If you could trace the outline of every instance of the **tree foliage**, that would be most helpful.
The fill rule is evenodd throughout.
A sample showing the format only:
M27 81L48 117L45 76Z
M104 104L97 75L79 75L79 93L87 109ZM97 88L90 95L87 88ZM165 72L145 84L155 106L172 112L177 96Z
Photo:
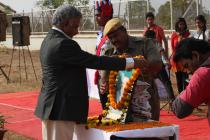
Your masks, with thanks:
M170 2L167 2L163 5L161 5L156 16L156 22L165 28L168 29L170 28Z
M156 16L156 22L162 26L165 28L163 29L170 29L171 22L170 3L168 0L165 4L161 5ZM178 17L182 17L185 12L192 1L190 0L172 0L173 10L173 28L175 23L175 22ZM194 18L195 18L197 14L195 8L196 10L196 3L194 2L189 10L186 15L185 18L187 22L187 23L191 25L194 24ZM200 13L201 14L205 15L205 11L201 8ZM200 4L199 6L201 7Z
M86 5L89 3L89 0L41 0L36 3L37 6L42 8L43 9L47 9L45 8L51 9L55 9L64 3L67 3L73 5L73 6Z

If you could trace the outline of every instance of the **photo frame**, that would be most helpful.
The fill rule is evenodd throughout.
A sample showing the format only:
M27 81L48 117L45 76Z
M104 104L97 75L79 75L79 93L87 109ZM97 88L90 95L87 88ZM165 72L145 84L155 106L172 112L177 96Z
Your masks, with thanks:
M115 97L116 102L120 102L119 101L122 97L123 91L125 84L129 79L132 75L132 71L119 71L117 76L116 91L116 99ZM115 109L111 106L109 106L108 113L106 117L108 119L117 120L121 119L121 123L124 123L126 118L127 113L126 115L126 113L123 114L123 111L119 109ZM123 117L121 116L123 115Z
M150 84L144 81L142 81L142 78L138 79L135 78L135 79L134 83L127 84L131 81L132 81L134 74L133 76L135 70L131 70L133 71L119 71L116 77L115 90L115 94L111 95L111 99L110 97L111 102L108 108L108 113L107 113L105 118L113 120L122 123L124 123L128 121L132 121L134 118L129 115L131 110L134 113L138 116L140 115L145 117L143 118L151 118L151 107L149 103L149 98L150 100L151 96L148 91L148 89L150 86ZM115 98L113 103L113 97ZM136 119L142 119L137 117ZM112 88L111 91L113 90Z

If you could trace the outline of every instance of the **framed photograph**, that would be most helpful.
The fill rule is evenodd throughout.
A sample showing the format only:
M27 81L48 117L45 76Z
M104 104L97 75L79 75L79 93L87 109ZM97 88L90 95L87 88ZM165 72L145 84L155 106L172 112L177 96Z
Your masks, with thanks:
M117 77L116 89L116 93L115 97L116 96L115 100L117 103L121 100L124 90L124 88L126 84L132 75L132 71L119 71ZM123 123L125 122L126 114L125 112L124 115L123 114L122 110L120 109L115 109L111 106L109 106L108 115L106 117L107 119L111 119L116 120L121 119L122 124ZM121 116L123 115L123 117Z
M113 108L110 104L108 111L108 113L106 117L107 119L118 120L119 122L119 119L121 123L125 123L125 121L141 120L143 117L143 120L147 120L147 118L151 118L151 107L149 103L149 98L150 100L151 96L148 91L147 91L150 86L151 85L144 81L139 80L142 78L139 79L138 78L132 86L132 90L128 93L130 100L123 102L127 102L127 106L124 104L123 104L121 108ZM130 79L132 75L132 71L119 71L117 76L116 77L116 88L115 101L117 105L122 99L124 93L124 89L127 84L126 84ZM126 118L128 114L127 115L128 107L130 111L131 109L132 115L133 116L133 115L137 117L135 117L128 116L129 119L127 120Z

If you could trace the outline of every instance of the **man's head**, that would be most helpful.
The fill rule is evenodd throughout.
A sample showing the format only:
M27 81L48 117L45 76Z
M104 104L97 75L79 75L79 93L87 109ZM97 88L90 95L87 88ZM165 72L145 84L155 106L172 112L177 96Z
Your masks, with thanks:
M52 21L52 25L55 26L60 29L69 36L72 37L78 33L78 28L80 24L80 21L82 17L82 15L80 11L74 7L68 4L64 5L62 5L57 8L53 15Z
M104 30L104 35L107 35L112 44L118 49L122 49L126 47L128 43L128 36L126 28L123 26L120 20L121 19L115 18L114 18L110 20L106 23Z
M181 42L177 44L175 53L173 57L174 63L175 61L178 65L179 66L185 70L186 70L190 73L192 73L199 68L202 63L210 56L210 45L209 43L205 41L192 38L187 38L187 39L180 41Z
M108 20L109 21L113 16L113 9L112 4L110 0L97 0L96 3L95 15L97 23L99 24L97 25L104 27Z
M155 16L154 15L152 12L148 12L146 15L146 21L148 25L148 26L152 26L154 23Z

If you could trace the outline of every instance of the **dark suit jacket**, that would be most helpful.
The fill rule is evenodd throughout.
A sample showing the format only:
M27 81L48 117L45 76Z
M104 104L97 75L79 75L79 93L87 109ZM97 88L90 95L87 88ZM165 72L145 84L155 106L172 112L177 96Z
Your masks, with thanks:
M42 119L74 121L79 122L86 122L87 117L88 113L88 95L86 75L86 68L99 69L104 69L123 70L126 64L125 59L114 58L106 57L107 56L98 57L82 50L79 45L75 41L70 39L65 36L60 32L56 30L51 29L46 37L42 43L40 51L40 58L43 75L43 83L35 112L35 115Z

